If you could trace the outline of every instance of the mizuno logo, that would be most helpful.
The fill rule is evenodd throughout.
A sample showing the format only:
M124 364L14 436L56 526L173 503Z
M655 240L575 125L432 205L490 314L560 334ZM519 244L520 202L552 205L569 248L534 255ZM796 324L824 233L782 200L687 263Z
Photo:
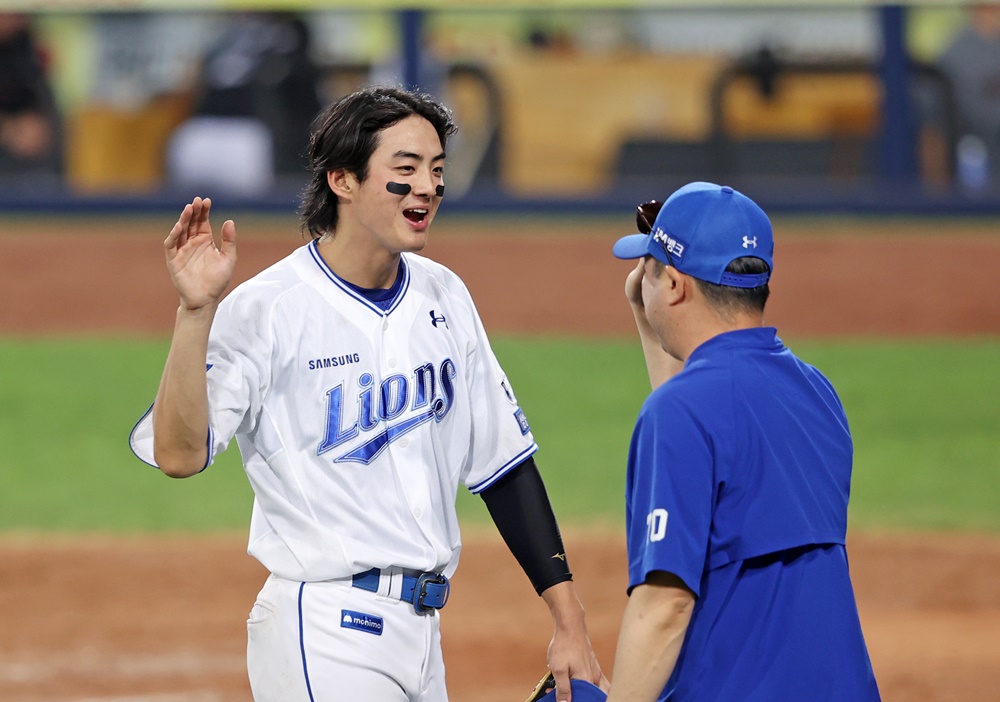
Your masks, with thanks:
M742 243L743 248L748 249L752 247L755 248L757 247L757 238L756 236L751 239L747 236L743 236L742 240L743 244Z
M447 329L448 327L445 315L436 316L435 311L431 309L430 314L431 322L433 326L438 327L439 322L443 324Z
M558 559L565 562L566 560L566 554L564 553L558 553L551 556L551 558Z

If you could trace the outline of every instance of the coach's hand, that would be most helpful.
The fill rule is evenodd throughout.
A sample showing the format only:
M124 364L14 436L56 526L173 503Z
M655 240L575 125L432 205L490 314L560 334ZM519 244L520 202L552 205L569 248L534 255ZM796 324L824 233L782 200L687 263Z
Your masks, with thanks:
M642 281L644 273L644 259L639 259L638 263L628 275L626 279L625 288L626 296L636 315L645 318L645 314L644 305L642 297Z
M652 388L655 389L682 370L683 366L682 362L666 353L647 315L642 296L642 285L645 269L645 259L640 259L628 275L625 284L625 293L631 307L636 323Z
M190 204L186 205L164 242L167 266L173 284L180 296L181 308L188 310L197 310L217 303L230 283L236 260L236 234L234 221L228 219L221 228L221 246L216 246L209 220L211 199L196 197Z

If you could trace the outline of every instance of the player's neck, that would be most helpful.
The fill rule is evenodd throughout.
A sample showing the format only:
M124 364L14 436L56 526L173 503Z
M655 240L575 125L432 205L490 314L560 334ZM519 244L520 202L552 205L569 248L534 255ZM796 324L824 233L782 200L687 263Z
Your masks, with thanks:
M398 268L400 254L391 252L360 237L352 237L345 232L323 237L319 242L318 249L325 262L336 275L352 284L371 289L379 288L388 289L394 283Z

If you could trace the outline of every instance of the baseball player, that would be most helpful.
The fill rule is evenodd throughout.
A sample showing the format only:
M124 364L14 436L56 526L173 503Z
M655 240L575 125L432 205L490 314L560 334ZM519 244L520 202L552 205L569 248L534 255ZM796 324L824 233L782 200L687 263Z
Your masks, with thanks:
M819 371L796 358L762 319L773 265L773 232L767 216L753 201L731 188L694 182L675 191L657 212L658 202L639 206L640 233L621 238L612 249L618 258L641 260L627 279L626 290L638 326L653 390L639 413L627 461L626 518L630 596L621 625L609 702L633 702L705 700L879 700L879 694L863 637L848 569L845 541L853 446L844 410L831 384Z
M248 618L248 671L257 702L322 700L439 701L447 698L438 622L461 551L455 500L459 484L482 496L502 536L551 611L556 629L547 653L561 700L571 699L570 677L607 686L592 650L555 519L533 457L537 447L526 418L494 354L465 284L447 268L420 256L444 191L445 145L455 128L449 110L423 94L376 86L343 98L316 117L309 149L313 179L303 196L303 228L313 240L223 297L236 261L236 225L226 220L217 247L209 221L211 200L198 198L186 206L164 243L168 270L180 297L172 343L155 403L133 432L130 443L138 456L174 478L200 473L235 437L255 496L247 550L271 572Z

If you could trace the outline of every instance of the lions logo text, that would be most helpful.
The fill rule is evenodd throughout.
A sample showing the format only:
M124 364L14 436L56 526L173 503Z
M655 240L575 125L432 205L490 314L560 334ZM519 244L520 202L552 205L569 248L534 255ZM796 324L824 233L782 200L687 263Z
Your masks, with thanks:
M352 450L334 459L335 462L356 462L368 465L392 442L419 426L433 419L441 422L453 406L455 395L456 364L450 359L445 359L437 369L432 362L415 368L410 375L396 374L386 377L376 389L373 374L363 373L357 378L360 389L350 402L345 399L344 383L327 391L327 410L325 435L317 450L317 455L321 455L349 441L382 425L382 430ZM381 425L399 419L395 424Z

